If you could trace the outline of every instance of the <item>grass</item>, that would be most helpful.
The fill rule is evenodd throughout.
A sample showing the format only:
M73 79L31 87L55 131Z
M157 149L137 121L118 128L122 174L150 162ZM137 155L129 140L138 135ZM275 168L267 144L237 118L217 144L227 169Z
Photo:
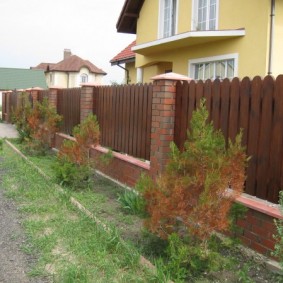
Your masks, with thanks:
M13 197L18 203L21 211L25 216L24 226L31 241L22 248L27 253L40 253L38 263L30 273L32 276L53 274L54 282L167 282L172 275L167 271L169 262L172 269L177 270L174 266L178 257L171 258L171 262L166 259L166 251L168 243L147 232L142 230L142 218L138 215L127 214L126 211L134 212L126 207L133 205L135 212L140 205L139 200L132 195L125 194L123 188L108 180L97 175L92 189L88 189L79 191L69 190L64 194L58 192L54 187L55 174L51 168L56 155L48 155L44 157L29 156L28 158L49 175L51 181L47 182L9 149L4 146L5 161L0 164L0 168L9 168L9 174L5 179L5 186L9 189L5 192L9 197ZM218 257L217 261L224 261L223 268L228 269L222 274L226 277L228 273L235 274L239 282L252 282L249 275L251 269L255 264L246 259L240 260L245 263L241 269L236 255L240 252L232 247L232 251L225 252L224 258ZM70 195L75 198L111 229L111 233L106 233L102 228L71 206L69 200ZM146 255L157 267L156 276L138 264L140 254ZM214 282L207 274L194 279L190 278L189 282ZM217 248L226 249L227 245L225 244ZM23 150L22 145L16 144L19 149ZM122 202L122 207L118 200L118 196Z
M48 182L24 161L13 153L8 147L4 145L3 154L5 158L0 165L0 170L5 170L6 174L3 179L3 186L6 190L6 195L13 198L17 203L20 210L24 217L23 225L29 240L22 248L24 252L38 255L38 262L30 272L31 276L53 276L53 282L157 282L154 275L139 264L139 252L131 244L121 240L119 233L116 229L111 228L109 233L77 210L69 203L68 196L57 191L52 181ZM91 197L90 203L101 210L105 201L104 196Z

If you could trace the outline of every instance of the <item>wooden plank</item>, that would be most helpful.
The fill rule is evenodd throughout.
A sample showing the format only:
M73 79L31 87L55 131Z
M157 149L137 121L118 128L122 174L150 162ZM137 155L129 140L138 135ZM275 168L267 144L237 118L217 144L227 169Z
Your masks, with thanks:
M183 85L181 81L179 81L176 83L176 87L175 106L175 114L174 133L174 143L178 146L176 147L181 148L180 146L181 144L180 138L181 132L181 116L182 98L182 93Z
M256 195L256 187L257 185L256 174L258 159L258 149L259 131L261 115L262 115L261 110L261 99L263 90L262 87L262 79L259 77L255 77L251 84L251 96L249 124L250 125L248 133L247 155L251 158L248 165L247 172L246 188L245 189L246 193L252 195Z
M146 160L150 160L150 153L151 147L150 149L151 143L151 135L152 117L152 103L153 89L153 85L151 84L150 83L148 91L147 108L147 116L146 137Z
M187 106L184 107L187 107L187 116L186 120L184 120L182 124L182 128L184 132L183 135L185 134L185 138L183 141L184 143L187 138L188 132L189 132L192 115L193 111L195 110L196 104L196 85L195 81L190 81L188 88L188 98L187 103L184 100L183 104L187 104ZM187 125L184 127L183 129L183 125ZM185 100L185 97L184 98ZM183 136L182 137L183 139Z
M283 75L279 75L276 80L273 101L274 108L272 124L273 124L271 136L271 144L270 159L269 168L270 184L268 190L268 194L267 198L269 201L277 203L279 199L279 193L281 189L282 191L283 185L283 164L282 160L283 156Z
M182 87L181 94L180 92L181 97L181 101L180 116L180 124L179 145L179 147L181 151L184 147L184 144L187 138L187 135L188 125L190 121L190 119L188 116L189 102L189 98L191 94L189 90L190 90L190 86L192 82L190 82L190 84L186 81L184 81ZM196 94L195 93L193 90L192 95ZM193 88L195 86L194 82L193 84Z
M147 136L146 135L147 117L147 109L148 91L149 87L146 83L143 87L143 92L142 99L143 97L142 106L142 111L141 130L141 142L140 157L144 159L146 159L146 141Z
M206 107L209 113L209 121L211 121L212 117L212 81L210 80L206 80L204 86L204 92L203 97L205 98L206 102Z
M221 84L219 79L217 79L213 82L212 89L212 116L211 116L215 130L220 128L220 116L221 98L220 94L221 90Z
M201 98L204 96L204 82L201 80L197 82L196 87L196 108L198 108L199 107Z
M256 196L263 199L267 199L267 187L269 182L268 169L269 165L270 149L270 141L272 121L272 102L274 87L274 79L270 76L266 76L263 81L263 88L262 107L260 127L260 131L258 148L258 152L259 158L258 157L257 178L258 181L257 184Z
M143 108L143 104L144 96L143 98L144 93L143 92L144 88L143 85L140 84L138 87L138 107L137 111L138 115L137 122L137 150L136 157L140 158L142 157L141 153L142 143L142 119L144 109Z
M124 141L124 152L128 154L129 154L129 136L130 118L131 120L130 113L130 87L131 86L127 85L125 87L125 94L124 92L125 98L125 111L124 109L125 115L125 124Z
M234 142L235 138L239 131L239 102L240 96L239 98L240 88L240 83L239 78L234 78L231 83L231 87L230 92L231 90L230 99L230 103L229 122L228 135L230 139Z
M129 154L132 155L133 155L133 147L134 129L134 114L135 96L135 85L131 85L130 98L131 98L130 103L130 115L131 119L130 119L129 136Z
M221 103L220 122L220 127L223 134L225 138L226 144L228 144L228 137L229 120L230 104L230 88L231 84L229 78L228 80L227 78L223 80L221 84L221 91L220 95L221 99Z
M137 155L137 148L138 130L138 117L139 101L138 99L139 87L137 84L135 87L134 97L135 95L134 108L134 114L133 118L134 122L133 135L133 156L136 157Z
M249 115L250 95L250 91L251 83L249 78L245 77L242 81L240 87L240 106L239 121L239 125L243 130L243 138L242 142L245 147L247 144L247 140L249 128L249 118L248 120Z

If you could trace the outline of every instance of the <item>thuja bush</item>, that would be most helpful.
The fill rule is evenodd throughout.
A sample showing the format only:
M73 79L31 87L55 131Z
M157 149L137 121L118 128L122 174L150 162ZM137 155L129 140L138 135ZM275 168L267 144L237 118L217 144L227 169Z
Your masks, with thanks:
M30 138L28 142L27 147L31 153L40 154L45 154L52 146L52 140L55 134L59 129L59 125L63 117L57 114L55 108L52 107L51 108L46 97L41 104L39 101L35 103L34 107L31 112L27 119L29 127L31 130L30 134Z
M28 122L28 118L30 117L32 111L32 107L28 97L28 93L21 93L19 98L19 102L20 102L17 108L12 110L12 121L16 126L19 136L19 140L21 143L25 141L30 140L31 136L31 130L30 126Z
M247 161L247 157L244 149L241 144L241 133L237 136L233 144L230 140L228 145L225 144L225 138L221 132L214 129L213 124L208 122L208 112L205 106L205 101L202 100L199 107L193 114L188 133L187 140L184 145L184 150L180 151L174 143L171 144L171 148L170 159L168 163L164 174L159 177L156 182L148 182L143 191L143 195L146 201L146 208L150 217L146 220L145 224L148 229L163 239L167 239L172 233L176 233L179 237L183 238L189 235L193 240L205 243L211 235L213 231L223 231L229 227L228 214L232 203L236 196L242 192L245 179L245 169Z
M70 186L74 188L82 188L88 186L91 182L93 175L93 169L95 160L90 158L90 147L98 145L100 133L99 129L99 125L96 116L90 114L82 123L74 128L73 131L74 140L65 140L62 146L59 151L57 161L54 167L56 174L57 179L61 184Z
M275 248L274 255L278 257L279 260L282 267L283 269L283 220L281 219L277 220L276 219L275 223L277 230L277 234L273 236L277 241L275 245ZM281 190L280 195L279 203L282 214L283 214L283 190L282 192Z
M62 117L56 113L55 109L49 106L47 98L44 99L42 103L38 102L35 103L34 107L32 107L27 94L23 92L20 96L19 102L20 101L19 105L13 112L13 121L19 134L19 140L26 143L26 149L29 153L38 154L45 154L47 150L51 147L51 141L55 134L58 130L59 124L62 119Z

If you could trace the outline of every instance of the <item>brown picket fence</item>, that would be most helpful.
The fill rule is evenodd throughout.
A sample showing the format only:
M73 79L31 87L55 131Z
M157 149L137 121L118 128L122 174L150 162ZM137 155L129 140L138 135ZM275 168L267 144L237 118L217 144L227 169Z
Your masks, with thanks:
M194 82L196 81L178 83L176 87L176 107L175 130L174 139L176 144L181 148L183 147L192 113L196 108L201 98L205 97L210 117L216 129L221 129L226 139L234 140L241 127L243 130L243 143L246 147L247 154L251 157L247 170L247 178L245 187L245 191L251 195L274 202L278 201L279 192L283 186L283 176L282 172L283 168L283 81L283 75L279 75L275 81L270 75L264 78L256 77L252 80L246 77L241 82L237 77L231 81L226 79L221 82L220 80L201 82L203 81Z
M152 95L153 89L152 84L145 84L143 85L104 86L94 88L94 106L93 113L97 116L101 131L101 145L112 149L116 151L125 153L142 159L149 160L150 158L150 142L151 120Z
M57 99L57 113L63 117L63 120L61 124L60 131L66 134L67 134L71 135L72 133L73 128L79 124L80 124L80 102L81 88L74 88L70 89L62 89L58 90Z

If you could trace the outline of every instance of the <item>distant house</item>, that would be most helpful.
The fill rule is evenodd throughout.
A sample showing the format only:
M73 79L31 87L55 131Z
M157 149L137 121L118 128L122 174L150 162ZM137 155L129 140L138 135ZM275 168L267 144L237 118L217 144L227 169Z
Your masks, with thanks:
M111 65L114 66L116 65L125 70L125 83L134 83L137 81L136 78L135 59L135 54L132 50L132 46L133 48L136 44L136 41L134 41L124 49L113 58L110 61Z
M44 72L41 70L22 69L18 68L0 68L0 91L8 90L23 89L38 87L45 89L47 88L47 85L45 79Z
M267 0L260 1L256 0L221 1L215 0L125 0L116 26L118 32L136 34L136 44L131 50L136 53L135 64L137 75L137 81L148 82L152 76L169 72L178 73L196 79L232 78L236 76L240 77L272 74L276 76L283 73L283 12L283 1Z
M95 66L94 64L87 60L85 60L76 55L72 55L71 51L68 49L64 49L64 59L57 63L42 63L35 67L32 67L32 69L39 69L45 71L46 82L49 87L54 87L69 88L78 87L85 83L102 84L102 79L106 74L103 70Z

